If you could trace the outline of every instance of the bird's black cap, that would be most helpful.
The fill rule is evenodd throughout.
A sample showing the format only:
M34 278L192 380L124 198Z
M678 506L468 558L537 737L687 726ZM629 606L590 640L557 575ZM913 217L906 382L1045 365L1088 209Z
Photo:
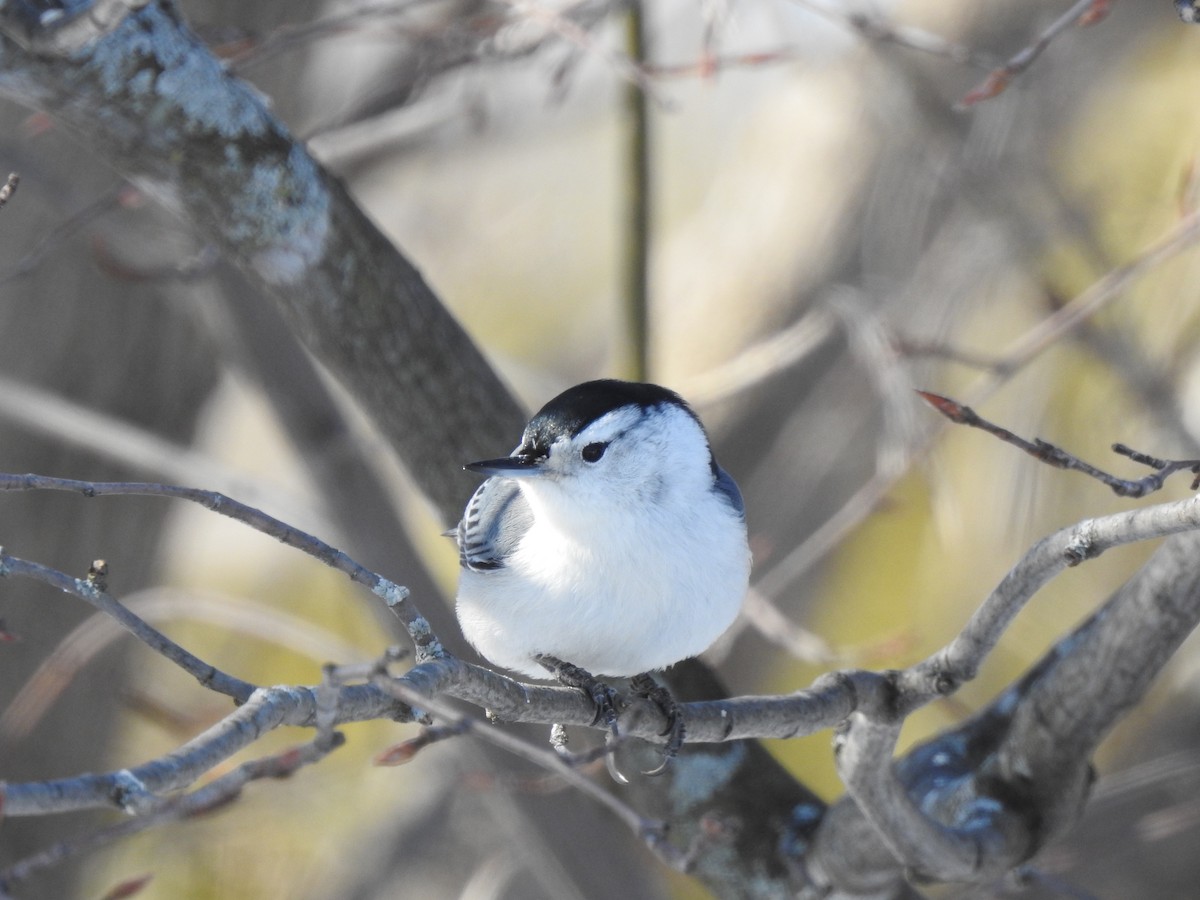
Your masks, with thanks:
M576 435L588 425L605 414L626 406L634 405L646 408L667 404L677 405L696 418L695 414L680 396L667 388L652 384L603 379L583 383L570 388L549 401L533 416L525 430L519 455L528 456L545 455L553 442L560 437Z

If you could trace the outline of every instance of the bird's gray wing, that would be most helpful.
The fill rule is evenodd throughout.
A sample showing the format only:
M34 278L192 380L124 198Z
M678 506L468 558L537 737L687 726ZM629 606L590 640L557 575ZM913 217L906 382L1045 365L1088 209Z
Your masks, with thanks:
M744 502L740 491L734 479L722 468L718 465L716 469L716 475L715 488L719 494L723 495L737 514L744 519L745 515Z
M532 524L532 512L514 480L494 477L485 481L476 491L468 503L455 534L461 566L476 571L485 571L503 568L507 557L514 552L520 539Z

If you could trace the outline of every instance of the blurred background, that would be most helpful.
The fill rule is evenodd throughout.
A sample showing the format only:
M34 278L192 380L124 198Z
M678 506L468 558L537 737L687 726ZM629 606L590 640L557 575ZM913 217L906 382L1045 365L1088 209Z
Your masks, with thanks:
M904 667L944 644L1034 540L1080 519L1130 507L1092 480L1047 468L980 432L948 427L914 396L916 387L950 394L1026 437L1041 436L1131 478L1143 473L1107 449L1116 440L1161 457L1200 451L1200 257L1190 245L1200 127L1200 30L1181 23L1169 2L1116 3L1092 25L1067 27L997 96L963 105L996 66L1036 42L1070 2L760 0L646 3L647 64L630 66L625 8L611 2L352 2L190 0L179 5L201 38L256 87L419 268L530 409L582 379L633 373L629 297L631 80L646 88L650 146L648 376L691 399L746 497L756 572L746 617L710 656L733 693L793 691L835 666ZM457 650L450 610L456 559L442 529L363 418L212 251L43 115L4 104L0 167L22 175L0 225L0 470L92 479L162 480L221 490L329 540L410 588ZM30 883L25 897L97 897L125 879L154 872L141 897L698 897L703 889L665 870L629 837L595 839L599 814L587 799L496 768L466 740L437 746L402 768L374 768L371 758L414 728L375 723L347 728L348 747L288 781L256 784L221 814L140 836ZM14 494L0 497L0 540L8 551L81 576L94 558L109 560L111 590L181 643L230 672L261 684L318 682L321 663L372 660L396 635L366 594L279 544L215 515L153 499ZM41 585L0 583L0 779L27 780L120 768L166 753L229 710L163 662ZM1047 876L1022 896L1191 897L1200 874L1199 658L1193 641L1102 749L1095 799L1079 828L1036 861ZM906 746L986 704L1135 570L1153 548L1132 546L1060 575L1021 615L975 683L909 722ZM112 818L99 815L0 822L0 865ZM768 748L822 797L839 796L827 734ZM1064 334L1046 328L1058 309L1096 296L1095 314ZM1100 280L1165 243L1169 251L1113 292ZM552 817L563 844L541 845L524 821ZM307 738L276 733L254 755ZM1186 478L1160 496L1185 496Z

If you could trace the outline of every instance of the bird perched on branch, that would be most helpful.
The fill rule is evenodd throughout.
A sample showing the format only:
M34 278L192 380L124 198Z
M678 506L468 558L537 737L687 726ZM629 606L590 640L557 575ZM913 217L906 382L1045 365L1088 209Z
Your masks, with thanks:
M461 558L456 613L467 639L488 661L530 677L554 674L561 682L588 690L615 735L616 721L611 692L592 676L633 677L634 689L658 701L673 723L668 755L683 741L682 719L647 674L705 651L736 618L747 587L750 563L742 498L735 482L716 462L700 419L676 393L657 385L599 379L573 387L548 402L528 423L520 443L509 457L467 464L466 469L490 476L471 497L455 534Z

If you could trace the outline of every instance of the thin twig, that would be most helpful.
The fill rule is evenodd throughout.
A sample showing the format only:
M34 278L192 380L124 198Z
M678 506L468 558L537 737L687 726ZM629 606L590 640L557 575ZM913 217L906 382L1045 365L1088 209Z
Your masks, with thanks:
M1000 357L1000 371L1007 373L1015 372L1093 316L1145 274L1193 246L1200 234L1200 210L1194 210L1176 221L1168 231L1129 262L1112 269L1077 296L1031 328L1007 349Z
M736 638L746 624L754 628L763 638L781 648L798 660L812 664L830 664L844 659L825 640L815 633L796 624L773 603L756 586L752 586L747 592L738 621L704 655L707 660L720 660L725 658L732 649Z
M169 481L201 483L221 492L243 494L252 505L270 505L288 519L322 524L322 514L287 491L263 485L192 447L166 439L146 428L111 414L102 412L32 383L0 374L0 417L25 429L51 438L56 442L79 447L116 462L127 468Z
M998 356L967 350L941 341L916 339L901 335L895 335L892 340L897 353L910 358L931 358L954 363L970 368L1003 375L1007 370L1007 363Z
M990 72L982 83L967 93L957 105L960 110L965 109L998 95L1008 87L1014 78L1026 71L1053 41L1073 25L1088 25L1096 23L1107 15L1111 0L1078 0L1071 7L1039 34L1033 42L1016 53L1002 65Z
M951 42L942 37L922 29L894 24L879 16L856 10L848 10L844 4L832 4L818 0L792 0L797 4L867 39L881 43L889 43L985 70L994 65L993 59L967 46Z
M218 492L151 482L92 482L31 474L19 475L0 472L0 491L55 490L74 492L89 498L106 495L138 495L167 497L189 501L249 526L311 556L368 588L383 600L407 629L417 648L418 658L436 657L445 652L428 622L408 599L408 590L359 564L346 554L312 535L258 510Z
M126 183L121 183L75 213L58 223L44 235L12 266L0 272L0 285L4 285L29 275L53 252L61 247L66 240L106 214L120 207L127 199L129 192L135 190Z
M251 36L234 43L234 51L223 53L233 71L239 72L269 60L280 54L316 41L344 35L388 24L388 20L410 15L420 6L429 4L404 0L400 2L390 0L386 2L373 3L345 12L333 14L300 24L279 26L263 37ZM395 23L390 23L391 28L400 27Z
M171 281L180 282L193 282L210 276L222 257L215 245L205 244L189 258L157 266L139 266L121 259L114 253L106 238L98 235L90 241L94 261L101 271L112 278L130 282L151 283Z
M878 470L865 482L830 516L802 542L790 550L766 570L757 573L754 586L769 599L783 594L784 590L840 545L866 518L880 507L902 474L925 446L932 443L932 431L909 448L903 465L888 471Z
M917 391L918 395L952 422L980 429L1020 449L1039 460L1057 468L1082 472L1110 487L1118 496L1140 498L1161 489L1168 477L1176 472L1186 470L1197 475L1191 486L1193 490L1200 488L1200 460L1163 460L1131 449L1120 443L1111 446L1115 452L1156 471L1138 480L1121 479L1095 467L1057 446L1037 438L1029 441L978 415L974 410L951 399L927 391Z
M408 763L424 748L448 739L459 736L469 730L468 722L444 726L428 726L423 728L417 736L391 746L380 752L373 759L374 765L382 767L393 767Z
M627 55L606 49L584 28L556 11L529 0L500 0L530 21L543 25L563 39L588 53L594 54L605 60L620 77L635 85L664 111L674 111L675 105L659 88L652 77Z
M709 405L736 395L800 363L836 333L837 319L825 305L815 305L797 320L780 331L744 349L733 358L709 370L687 378L680 386L680 392L695 406Z
M782 47L774 49L728 55L706 55L694 62L669 64L647 63L643 65L644 72L657 79L695 77L710 78L723 71L746 68L758 68L766 65L790 63L803 58L803 53L795 48Z
M233 698L240 703L245 702L256 689L256 685L229 675L197 657L155 629L107 593L88 580L73 578L51 568L9 555L0 547L0 577L16 576L37 580L77 597L110 616L145 644L190 674L203 686Z

